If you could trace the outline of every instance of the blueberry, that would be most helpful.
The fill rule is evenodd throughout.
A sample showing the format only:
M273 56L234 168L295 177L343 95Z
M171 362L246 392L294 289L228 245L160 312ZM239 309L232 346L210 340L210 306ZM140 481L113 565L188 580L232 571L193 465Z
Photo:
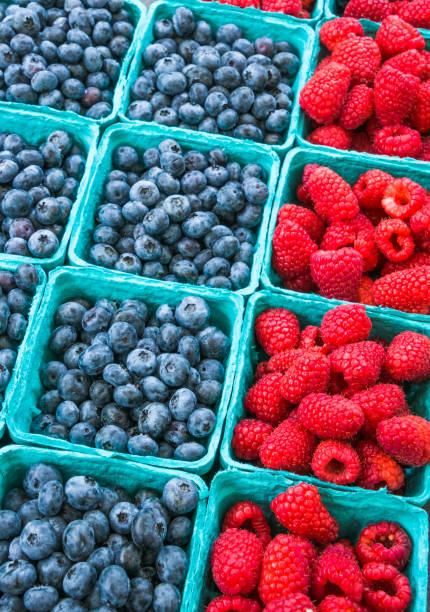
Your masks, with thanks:
M95 508L98 504L101 498L101 490L99 485L95 480L88 476L74 476L69 478L65 486L65 493L67 501L72 507L78 510L86 511Z
M23 560L17 560L13 561L8 561L0 566L0 589L4 594L11 595L21 595L36 582L37 576L35 566L28 562Z
M282 132L287 129L290 121L290 115L286 109L281 108L273 111L268 117L266 121L266 126L268 130L275 132Z
M93 566L98 574L105 568L113 564L114 560L114 554L112 550L105 546L100 548L95 549L88 558L87 561L89 563Z
M174 454L174 458L181 461L197 461L206 455L206 448L200 444L196 442L186 442L179 445L175 448Z
M93 446L94 441L96 433L94 426L88 422L79 422L72 427L70 431L70 441L75 444L81 444L87 446Z
M289 51L281 51L273 57L273 63L276 68L284 75L288 77L294 77L298 71L299 65L299 60L297 56Z
M38 502L39 511L45 516L54 516L60 512L63 502L63 487L62 483L56 480L51 480L44 484L39 491Z
M114 607L120 607L126 605L130 590L130 581L126 573L123 568L117 565L111 565L102 571L98 580L98 585L102 601Z
M83 561L90 555L94 548L95 544L94 530L89 523L83 520L75 520L68 524L64 531L62 539L64 552L71 561Z
M6 509L4 510L0 510L0 532L4 539L10 539L20 534L21 528L21 520L17 513L11 510Z
M57 480L62 482L62 478L60 473L54 466L41 463L35 463L26 472L23 482L23 487L25 492L29 497L34 498L38 496L40 489L43 485L51 480Z
M125 431L121 428L115 425L108 425L100 428L95 437L94 443L96 448L102 449L115 452L126 452L128 437Z
M56 549L56 537L54 532L48 521L44 520L37 519L27 522L20 534L20 545L23 553L32 560L39 560L47 557Z
M117 533L122 534L126 534L130 533L134 518L138 511L137 507L135 505L128 502L119 502L113 506L109 514L109 520L111 528Z
M167 386L160 380L154 376L147 376L142 379L141 384L143 394L147 400L152 401L163 401L168 398L169 392Z
M193 510L196 506L199 498L197 487L192 481L182 478L173 478L167 482L163 489L162 502L167 508L171 512L175 515L180 515L187 514Z
M159 448L158 444L149 435L143 434L138 434L129 438L127 448L129 453L133 455L147 456L148 455L152 456L156 456L158 452Z
M127 602L127 607L130 612L144 612L149 609L153 598L153 587L151 581L146 578L138 577L131 579L129 596Z
M141 550L148 548L156 551L161 547L167 533L167 522L165 517L159 508L155 505L149 504L145 504L143 508L135 515L131 529L131 533L134 544Z
M105 541L108 537L110 533L109 523L107 518L104 513L97 509L95 510L90 510L85 513L82 519L87 522L93 529L94 533L94 537L96 544L100 544Z
M89 562L79 562L72 565L65 575L63 581L63 589L66 594L75 599L82 599L90 593L97 580L97 576L95 568Z
M168 583L160 583L154 588L153 605L154 612L179 612L181 600L181 596L179 590L174 586Z
M24 595L23 601L26 608L31 612L49 612L54 607L58 600L58 591L52 586L40 586L38 587L29 588Z
M55 552L52 555L38 562L37 567L38 576L41 584L54 587L58 589L62 586L62 582L65 574L72 564L63 553Z

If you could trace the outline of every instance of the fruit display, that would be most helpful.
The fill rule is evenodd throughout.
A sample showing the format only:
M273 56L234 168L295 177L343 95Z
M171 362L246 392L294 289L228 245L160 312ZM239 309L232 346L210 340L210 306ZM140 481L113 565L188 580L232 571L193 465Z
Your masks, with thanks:
M380 155L414 158L424 161L430 161L430 118L429 101L430 55L426 47L426 40L421 32L397 15L390 15L384 19L373 37L366 34L361 23L352 17L343 17L324 23L319 32L320 42L328 51L317 66L314 73L300 93L300 105L310 121L310 131L306 139L313 144Z
M270 201L267 174L259 163L241 165L220 148L215 148L206 153L193 149L185 151L177 141L167 138L157 146L141 150L128 145L120 145L113 149L111 171L107 172L98 207L95 211L95 227L88 255L89 262L119 271L163 280L236 290L244 289L249 285L259 229L266 203Z
M376 22L380 22L387 17L391 15L396 15L411 25L417 28L430 28L430 6L426 0L343 0L336 0L336 4L337 12L345 17L350 17L358 19L368 19Z
M354 539L340 538L339 531L343 529L341 512L338 520L331 514L322 500L317 487L301 482L274 496L266 512L256 503L246 500L240 501L229 508L224 517L218 537L213 544L210 559L211 577L221 595L212 599L207 608L208 612L400 612L407 611L413 599L410 582L405 573L413 548L409 534L397 522L383 521L368 524L354 535Z
M37 2L14 2L0 4L0 100L34 105L73 112L97 120L107 116L112 113L114 88L118 80L122 62L130 46L135 29L129 13L121 0L83 0L75 1L61 0L55 3L48 0Z
M131 100L125 115L131 120L152 121L169 127L176 126L187 129L227 135L243 140L250 140L275 145L283 143L289 126L294 95L292 88L300 66L300 60L293 45L287 40L276 42L268 36L256 37L256 41L250 41L237 24L226 23L216 28L206 21L196 19L192 11L184 6L175 10L172 19L165 18L154 22L153 41L143 50L140 73L131 85L130 96Z
M392 308L400 311L428 315L430 306L430 194L422 185L406 176L399 177L378 169L376 164L350 184L339 174L327 166L311 163L305 166L295 193L300 205L286 203L280 208L272 241L272 268L281 279L285 288L294 291L319 294L324 297Z
M38 402L39 413L32 419L31 432L69 441L74 444L133 455L162 457L194 462L207 454L206 443L216 425L216 411L221 398L225 373L224 365L230 348L230 339L218 328L211 324L211 311L206 301L199 297L190 295L174 306L164 303L151 313L143 300L129 299L119 302L102 298L93 303L81 298L65 302L56 310L54 328L49 339L49 349L52 359L44 362L40 370L43 393Z
M246 415L235 426L231 444L235 456L240 460L274 470L282 470L297 474L311 475L333 485L352 485L373 490L385 488L390 492L404 493L409 468L430 464L430 424L424 416L414 415L415 403L412 410L408 403L408 390L430 379L430 337L410 330L396 335L388 342L371 336L372 322L367 315L363 305L340 305L326 312L320 325L301 326L294 313L284 308L267 308L255 318L254 330L256 339L265 355L255 368L254 383L244 397L243 404Z
M0 529L2 536L0 547L0 608L12 612L25 609L31 612L81 612L85 610L142 612L151 606L155 612L179 611L182 586L188 571L189 556L188 546L193 530L193 512L199 500L199 491L193 481L180 477L168 479L161 493L153 488L137 488L132 495L120 486L104 486L91 476L81 473L65 478L56 466L39 462L30 466L24 475L20 486L5 491L0 512Z
M223 4L227 4L241 8L255 8L260 9L263 11L286 14L301 19L311 19L315 1L313 0L243 0L216 0ZM210 2L211 0L204 0Z

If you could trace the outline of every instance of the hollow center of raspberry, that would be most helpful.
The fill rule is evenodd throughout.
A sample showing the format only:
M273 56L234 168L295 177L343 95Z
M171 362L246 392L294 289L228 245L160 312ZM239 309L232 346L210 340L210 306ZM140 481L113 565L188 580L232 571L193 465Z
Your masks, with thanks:
M326 471L332 474L337 475L344 473L345 469L345 464L342 462L334 458L333 458L327 463L326 467Z
M337 585L329 581L326 585L325 587L325 591L324 596L333 595L339 597L343 597L345 596L345 592Z
M388 536L380 536L375 539L375 542L381 543L385 548L389 549L393 547L396 543L394 538L392 538L394 537L390 535Z
M348 387L348 385L345 380L343 372L333 372L333 370L331 376L331 380L333 391L333 393L339 394L346 390Z
M397 596L397 591L394 583L390 580L379 580L372 583L369 587L374 591L383 591L391 597Z
M398 206L405 207L409 205L411 200L411 196L409 190L403 187L397 187L395 191L395 204Z
M396 251L401 251L403 247L399 244L398 239L398 235L395 233L394 233L390 236L389 240L391 244Z

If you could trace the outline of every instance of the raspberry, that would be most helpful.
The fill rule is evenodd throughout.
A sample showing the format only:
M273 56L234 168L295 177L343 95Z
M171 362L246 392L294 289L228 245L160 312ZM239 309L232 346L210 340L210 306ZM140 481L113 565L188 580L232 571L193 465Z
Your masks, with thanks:
M404 73L413 75L422 79L426 68L426 59L415 49L410 49L412 50L405 51L385 61L383 66L390 66Z
M422 147L419 157L418 155L418 159L425 161L430 161L430 136L428 136L422 139Z
M317 128L308 135L307 140L313 144L320 145L323 147L331 147L345 151L351 148L351 134L345 130L339 125L324 125Z
M368 271L375 268L378 262L379 255L376 246L374 238L374 228L370 220L364 214L358 214L356 217L350 220L339 221L332 224L328 227L321 244L321 249L326 250L336 250L342 247L349 247L353 248L363 256L363 271Z
M326 545L334 541L338 536L338 523L330 514L322 502L319 491L316 486L305 483L300 483L287 489L287 491L280 494L271 501L271 508L279 522L294 534L310 539L320 544Z
M224 595L244 595L252 592L258 583L263 556L263 547L256 535L250 531L238 529L228 529L215 540L211 555L211 566L214 582Z
M411 258L403 262L396 263L392 262L387 262L381 270L381 274L384 275L403 270L418 267L425 265L430 265L430 253L423 253L419 252L414 254Z
M360 37L354 36L343 40L336 46L331 56L333 61L349 68L351 75L351 85L361 84L372 85L373 82L381 63L381 53L377 43L371 37L367 36Z
M381 203L384 192L387 186L395 180L393 176L379 169L371 169L361 175L353 187L353 192L358 200L360 207L367 209L377 209L381 207Z
M309 325L304 328L301 333L299 343L299 348L307 350L316 350L324 354L327 354L328 348L322 339L320 327Z
M340 597L333 595L329 595L325 597L318 607L318 612L365 612L364 608L349 599L344 597Z
M430 132L430 81L428 81L420 84L415 105L410 116L411 125L423 134Z
M264 608L263 612L317 612L317 610L309 598L305 595L301 593L294 593L284 598L278 599L271 602Z
M374 438L376 434L376 428L381 421L395 416L403 414L407 405L403 389L397 385L393 384L384 384L382 383L354 394L350 399L360 406L364 414L363 432Z
M424 205L426 200L426 190L417 183L408 178L404 177L395 180L388 185L385 190L381 201L382 207L389 216L399 219L406 219L410 217Z
M358 477L360 470L360 460L355 450L349 443L332 440L329 440L320 442L314 454L312 461L312 469L314 473L319 479L341 485L352 484Z
M430 6L427 0L413 0L401 6L397 14L400 18L417 28L421 28L430 29Z
M261 607L256 601L239 596L220 596L211 601L206 610L206 612L261 612Z
M383 421L377 426L377 440L382 449L402 465L419 467L430 462L430 423L422 417L412 415L393 417L393 418Z
M236 6L242 8L246 8L250 7L255 8L259 8L260 6L260 1L258 0L219 0L221 4L228 4L234 6ZM210 0L202 0L205 1L212 1Z
M319 124L329 124L336 120L340 113L347 93L349 88L351 75L349 69L342 63L331 62L315 73L305 85L300 94L300 104L306 114Z
M335 47L339 42L352 35L364 36L364 31L360 22L356 19L349 17L342 17L326 22L321 26L319 35L321 43L325 45L330 51L333 51Z
M386 369L389 375L396 380L402 381L421 382L427 380L430 376L430 338L426 335L410 331L405 331L395 337L392 341L387 350L386 363Z
M276 428L274 432L264 441L259 450L260 460L265 467L275 470L283 470L301 474L309 473L312 456L316 445L316 440L312 433L308 432L301 424L298 420L289 418Z
M310 585L310 565L308 560L302 551L301 546L290 539L288 535L280 534L275 537L270 543L266 549L263 560L259 585L259 591L260 599L266 604L289 595L297 592L305 594L309 591Z
M405 567L409 560L412 549L412 543L407 533L401 526L394 522L383 521L378 523L370 524L361 531L356 546L356 553L361 564L373 562L379 562L388 564L393 566L400 571Z
M402 574L393 566L382 563L373 562L364 565L362 571L364 582L364 601L376 612L402 612L406 610L411 602L412 594L408 578Z
M380 22L381 21L391 14L391 6L389 0L349 0L349 1L345 8L344 15L349 17L353 17L357 19L368 19L372 21Z
M297 358L294 363L287 371L281 380L280 387L281 395L289 402L293 404L298 404L304 397L310 393L314 393L323 392L327 390L330 377L330 362L327 357L317 352L309 352Z
M353 133L351 143L351 149L360 152L373 153L373 149L372 144L366 132L358 131Z
M392 492L398 491L403 486L405 477L403 470L394 459L389 456L378 446L370 441L359 441L356 447L356 450L360 459L361 465L361 471L359 477L356 482L357 486L372 490L377 490L381 488L386 488Z
M376 76L374 86L374 97L375 113L378 120L383 126L388 126L402 123L411 112L417 99L420 82L419 78L410 74L406 74L396 69L389 66L384 66Z
M298 16L299 19L310 19L312 16L310 12L303 8L302 8Z
M339 389L346 390L351 393L355 393L373 385L378 381L382 368L385 362L385 350L381 345L373 341L363 341L341 346L331 353L331 368L334 382Z
M351 219L357 215L359 211L359 207L358 202L349 185L341 176L329 168L325 167L319 167L310 176L307 184L314 206L316 212L325 220L332 222L347 219Z
M253 461L258 459L258 452L260 447L264 441L273 431L273 427L269 424L256 419L243 419L235 426L231 444L238 458L248 461Z
M317 288L313 280L309 270L304 274L293 279L284 280L283 282L284 288L292 291L304 293L316 293Z
M360 281L363 271L363 259L362 255L352 248L347 247L334 251L326 251L320 250L312 255L310 263L312 277L317 284L321 295L327 298L333 298L341 300L356 301Z
M301 10L302 6L301 0L261 0L260 5L261 10L265 11L274 12L278 12L293 16L298 17Z
M417 157L421 151L422 145L421 136L418 131L406 126L398 125L387 126L378 131L375 137L374 144L375 153L385 155L403 157Z
M340 592L353 601L357 603L361 601L363 594L363 581L360 569L354 553L349 548L338 543L329 546L324 550L313 566L312 577L312 595L314 599L321 601L332 592L331 589L335 588L336 592Z
M286 309L280 308L269 308L258 315L255 321L254 328L255 334L258 342L265 352L270 356L274 354L291 348L295 348L297 344L300 332L299 323L295 315Z
M303 169L302 182L297 189L296 194L299 200L307 205L311 205L312 201L308 189L308 182L309 178L315 169L319 168L319 164L306 164Z
M360 305L347 304L341 305L327 312L324 316L321 323L321 335L323 342L334 347L353 342L358 342L367 339L371 331L372 323L370 319L367 315L364 307Z
M300 536L292 534L287 534L283 540L285 543L288 541L295 545L299 547L302 553L308 561L311 567L317 558L318 554L316 549L313 543L307 538Z
M363 275L361 279L359 288L358 293L358 300L361 304L368 305L375 305L372 294L373 280L370 276Z
M372 116L374 107L373 98L373 89L363 84L359 84L352 88L347 95L339 119L339 124L347 130L352 130L356 129L368 120Z
M425 41L423 37L416 28L407 23L397 15L389 15L382 23L376 35L376 40L382 53L386 57L391 57L408 50L415 49L419 50L425 48Z
M298 410L298 417L303 426L311 432L321 438L326 439L332 438L341 440L349 438L355 435L360 429L364 421L364 414L359 406L343 396L337 395L330 396L323 393L313 393L304 398L300 404Z
M298 358L300 356L304 355L305 351L298 349L292 349L274 354L268 362L268 368L269 372L279 372L284 373L288 371L288 370Z
M305 273L308 269L311 254L318 250L318 246L310 237L306 230L299 224L289 220L285 220L275 228L273 239L272 266L275 271L281 278L290 279Z
M246 411L256 416L256 418L275 426L282 422L288 415L291 407L285 399L280 395L280 382L282 378L282 374L278 373L271 373L262 378L250 388L244 399L244 407Z
M280 209L278 213L277 220L278 224L280 224L287 220L294 222L301 226L309 235L314 242L319 243L321 240L324 233L325 226L321 219L312 211L306 208L292 204L284 204Z
M268 369L268 361L261 361L263 362L258 363L254 373L254 381L256 382L262 378L267 374L271 372Z
M263 512L259 506L252 502L248 501L241 501L234 505L225 515L221 531L225 531L232 528L241 528L246 529L255 533L265 549L271 539L271 534L270 529Z
M415 248L415 244L409 227L405 222L400 219L386 219L379 223L375 231L375 240L378 247L381 252L389 261L398 262L405 261L411 257Z
M410 226L413 234L419 234L422 232L427 232L430 228L430 205L426 203L421 209L417 211L411 216L410 221Z
M376 304L406 312L412 312L424 314L428 313L430 305L430 266L421 266L416 268L404 270L390 274L376 280L373 286L373 296Z

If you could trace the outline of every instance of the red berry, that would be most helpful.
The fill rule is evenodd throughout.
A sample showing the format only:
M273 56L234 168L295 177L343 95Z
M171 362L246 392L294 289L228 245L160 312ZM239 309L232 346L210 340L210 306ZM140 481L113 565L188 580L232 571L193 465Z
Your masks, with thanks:
M317 610L309 598L305 595L301 593L295 593L283 598L277 599L270 602L263 610L263 612L317 612Z
M430 29L430 6L427 0L411 0L413 1L404 3L399 9L398 16L408 23L418 28Z
M326 595L330 594L330 589L334 584L337 592L340 592L353 601L357 603L361 601L363 593L363 581L360 569L354 553L347 547L338 543L329 546L325 549L317 560L313 567L312 576L312 597L318 601L322 601Z
M283 279L292 279L308 271L311 254L318 250L318 245L311 239L307 231L300 225L294 221L285 220L275 228L273 239L272 266L276 273Z
M411 125L423 134L430 132L430 81L428 81L420 84L415 105L410 116Z
M258 505L250 501L241 501L232 506L229 511L225 515L221 531L234 528L242 528L253 531L265 549L271 539L271 531L263 512Z
M248 461L253 461L259 458L258 452L260 447L264 441L273 431L273 427L269 424L257 419L243 419L235 426L231 444L238 458Z
M356 301L361 278L363 271L363 259L362 255L352 248L347 247L334 251L318 251L312 255L310 263L312 276L317 285L322 296L329 298L333 298L350 301Z
M281 379L280 388L281 395L289 402L293 404L298 404L304 397L310 393L314 393L323 392L327 389L330 377L330 361L326 356L316 352L308 352L297 358Z
M400 219L385 219L379 223L375 231L375 241L380 251L389 261L398 262L405 261L411 257L415 248L415 244L409 227L405 222Z
M282 396L280 392L280 382L282 378L282 374L278 373L271 373L262 378L250 388L244 399L244 407L246 411L252 414L258 419L275 426L282 422L288 415L291 409L290 405Z
M343 62L337 63L334 61L328 64L313 75L303 88L300 94L300 104L306 114L319 124L330 124L338 118L345 100L350 84L351 74L349 69Z
M382 448L386 452L402 465L413 466L417 467L425 465L430 462L430 423L425 419L421 417L413 415L407 415L388 419L379 423L376 434L378 443Z
M385 61L383 66L390 66L404 73L413 75L422 79L426 68L426 60L417 49L410 49L412 50L405 51Z
M390 15L383 21L376 34L376 41L382 53L386 57L391 57L408 50L413 49L425 49L425 40L418 30L396 15Z
M260 541L254 533L240 529L228 529L215 540L211 555L211 568L214 581L220 591L226 595L245 595L250 593L256 588L259 579L263 555L263 547Z
M421 266L415 268L403 270L384 276L376 280L373 286L372 291L374 300L377 305L391 308L406 312L412 312L424 314L428 313L430 306L430 266Z
M325 45L330 51L333 51L335 47L339 42L352 35L364 36L364 31L360 22L356 19L349 17L342 17L326 22L321 26L319 35L321 43Z
M405 477L403 469L398 464L395 460L388 455L378 446L371 441L359 441L356 447L361 463L361 471L356 483L359 486L367 489L374 490L385 488L392 492L398 491L403 486Z
M278 599L297 592L305 594L309 591L310 585L310 565L308 560L302 551L301 546L290 539L288 535L280 534L273 539L266 549L263 560L259 585L259 593L261 601L266 604Z
M371 37L367 36L359 37L355 36L351 36L338 43L335 48L331 56L333 61L349 68L351 76L351 85L361 84L372 85L381 63L381 53L377 43Z
M373 115L374 107L374 100L373 89L363 84L360 84L353 87L347 94L339 119L339 124L347 130L355 130L363 124Z
M353 248L363 256L363 271L365 272L374 269L378 263L379 254L374 239L374 228L370 220L364 214L359 214L352 219L334 222L327 228L320 248L324 250L337 250L342 247L349 247Z
M349 1L345 8L344 15L358 19L370 19L368 20L379 22L386 18L391 12L391 6L389 0L349 0Z
M306 353L306 351L299 349L292 349L274 354L268 362L268 366L267 367L269 372L279 372L284 373L288 371L288 370L298 358Z
M391 217L399 219L406 219L410 217L417 211L424 206L427 196L426 190L417 183L405 177L395 180L388 185L384 191L381 204L386 213Z
M269 308L258 315L255 321L254 328L256 337L258 342L265 352L270 356L278 352L284 351L291 348L295 348L297 344L300 332L298 320L294 314L286 309L280 308Z
M367 612L368 608L364 609L361 605L357 604L349 599L344 597L340 597L333 595L329 595L318 605L318 612Z
M372 294L373 280L370 276L363 275L361 279L359 288L358 293L358 300L361 304L368 305L375 305Z
M280 425L275 430L269 437L265 439L259 450L260 459L263 465L269 469L290 471L299 474L304 474L309 472L313 453L317 443L315 436L304 428L298 420L288 418Z
M420 83L420 79L413 75L404 73L390 66L384 66L376 76L374 86L374 95L375 113L377 118L381 125L385 126L389 126L402 123L408 117L415 105L418 95Z
M361 408L364 414L363 432L375 439L377 425L383 420L402 414L408 409L403 389L397 385L381 383L352 395L351 400L358 404Z
M360 460L354 448L348 443L335 440L320 441L312 460L312 469L316 477L322 480L333 483L343 485L355 483L360 471Z
M396 125L392 126L387 126L379 130L376 134L374 142L375 153L389 156L408 157L417 157L420 153L422 146L421 136L418 131L403 125Z
M304 427L317 436L323 439L346 439L355 435L360 429L364 421L364 416L360 407L348 399L340 395L336 395L330 396L323 393L312 393L303 399L298 408L298 418Z
M372 169L369 170L359 177L353 188L353 192L357 197L360 207L367 209L377 209L381 207L381 203L384 192L387 186L395 180L393 176L379 169Z
M430 265L430 253L417 252L406 261L397 263L393 262L387 262L383 267L381 271L381 275L385 275L402 270L414 268L419 267L425 265Z
M320 544L326 545L335 540L338 536L338 523L330 514L323 504L318 490L316 486L305 483L301 483L288 488L286 492L280 494L271 501L271 508L279 522L294 534L310 539Z
M271 372L268 368L268 361L263 361L256 365L257 366L254 373L254 382L256 382L262 378L269 373Z
M261 10L265 11L274 12L278 12L293 16L298 17L301 10L302 6L301 0L260 0L260 6Z
M372 322L367 315L364 306L355 304L348 304L346 305L341 305L327 312L324 316L321 323L321 335L323 342L334 347L353 342L357 342L368 339L372 326Z
M426 335L410 331L406 331L396 336L388 347L386 359L386 369L389 375L396 380L403 381L422 382L426 380L430 377L430 338Z
M326 346L322 338L320 328L316 326L309 325L304 328L301 333L299 343L299 348L310 351L311 350L315 350L323 354L327 354L330 348Z
M293 279L289 279L283 280L283 285L286 289L297 292L306 293L315 293L317 288L313 280L309 270L297 277Z
M225 596L225 595L216 598L210 602L205 612L261 612L261 608L258 602L238 595L234 596Z
M355 393L369 387L374 385L378 380L383 366L385 362L385 350L381 345L373 341L363 341L342 346L331 353L331 368L333 376L333 380L339 390L345 390L350 393Z
M316 549L314 545L308 538L292 534L287 534L283 540L285 543L289 542L294 545L299 547L301 551L309 563L311 567L317 558L318 554Z
M324 224L317 214L310 210L301 206L290 204L284 204L279 210L277 218L278 224L280 224L287 220L294 222L301 226L309 235L312 240L317 243L321 241L325 228Z
M339 221L345 219L351 219L357 215L359 211L359 207L358 202L349 185L341 176L329 168L325 167L320 167L311 174L307 184L314 205L315 211L325 220L330 222Z
M351 134L339 125L326 125L317 128L307 136L307 140L313 144L330 147L342 150L347 150L351 148Z
M356 553L361 564L373 562L378 562L390 564L399 570L402 570L408 562L412 551L412 543L406 531L399 525L393 522L384 521L378 523L370 524L361 531L356 546Z
M376 612L402 612L406 610L411 602L412 594L408 578L402 574L393 566L382 563L375 562L366 564L362 568L364 583L364 601Z

